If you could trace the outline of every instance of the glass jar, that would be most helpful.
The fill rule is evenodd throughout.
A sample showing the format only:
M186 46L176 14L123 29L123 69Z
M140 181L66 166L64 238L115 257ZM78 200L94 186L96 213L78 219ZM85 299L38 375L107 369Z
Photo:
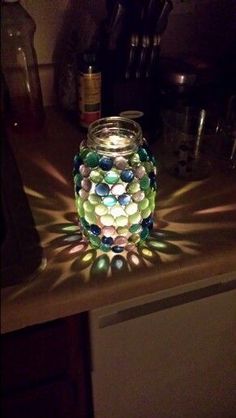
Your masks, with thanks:
M126 118L116 116L99 119L90 125L88 131L87 141L80 146L80 151L74 156L74 170L73 170L76 205L80 226L83 234L89 241L92 247L107 252L111 250L115 253L120 253L124 250L130 249L146 240L153 226L153 215L155 207L156 185L156 173L155 160L143 139L140 125L134 121Z

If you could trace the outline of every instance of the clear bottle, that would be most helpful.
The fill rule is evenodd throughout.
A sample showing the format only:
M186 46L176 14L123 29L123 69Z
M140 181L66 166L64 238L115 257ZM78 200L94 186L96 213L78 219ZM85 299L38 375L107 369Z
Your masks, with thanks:
M10 102L10 110L7 115L9 124L19 132L25 132L37 130L43 125L44 115L42 97L36 53L34 47L34 35L36 28L36 24L32 18L17 0L4 0L1 5L2 22L1 27L1 68L8 91Z

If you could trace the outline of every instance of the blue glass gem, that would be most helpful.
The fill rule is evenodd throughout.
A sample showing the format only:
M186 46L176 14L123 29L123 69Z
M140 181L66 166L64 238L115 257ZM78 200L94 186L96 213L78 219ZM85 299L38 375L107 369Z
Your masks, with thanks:
M105 197L103 200L103 204L108 207L112 207L117 203L117 199L113 196L110 195L110 196Z
M102 157L99 161L99 165L101 169L105 171L109 171L112 168L113 164L113 160L111 158L107 157Z
M147 227L152 227L153 223L153 218L152 220L151 216L148 217L144 219L143 218L142 225L144 228Z
M77 185L76 184L75 189L76 193L79 194L80 189L81 191L81 186Z
M118 202L119 200L120 205L125 206L129 204L131 200L131 196L128 194L123 194L118 197Z
M75 172L78 172L80 167L83 163L83 161L81 157L80 158L79 154L76 154L74 158L74 168Z
M145 151L146 151L148 156L148 160L152 160L152 157L153 159L152 153L148 145L146 145L143 147Z
M113 243L113 239L114 238L110 237L103 236L102 239L102 243L108 245L112 245Z
M94 224L91 224L90 228L91 232L95 235L100 235L101 231L101 228L98 226Z
M152 179L155 180L156 179L156 175L155 175L154 171L152 171L149 173L149 177L152 181Z
M116 245L112 247L112 251L115 253L120 253L124 251L124 248L120 246Z
M132 181L134 177L134 174L132 170L126 169L122 171L120 176L122 181L126 182L128 183Z
M150 186L155 189L156 189L156 176L154 172L153 171L149 173L150 182Z
M102 197L104 196L108 196L110 190L108 185L104 183L100 183L96 185L95 190L95 191L97 195Z

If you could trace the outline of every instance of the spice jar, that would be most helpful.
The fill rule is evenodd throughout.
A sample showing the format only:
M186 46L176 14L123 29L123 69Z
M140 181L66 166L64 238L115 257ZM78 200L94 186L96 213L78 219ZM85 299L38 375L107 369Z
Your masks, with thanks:
M99 119L89 126L87 139L86 143L82 143L79 151L74 158L74 184L76 205L80 226L84 236L88 239L92 247L107 252L111 250L115 253L120 253L124 250L130 249L146 240L153 226L153 213L155 208L156 184L156 173L155 160L143 139L140 125L134 121L126 118L116 116Z

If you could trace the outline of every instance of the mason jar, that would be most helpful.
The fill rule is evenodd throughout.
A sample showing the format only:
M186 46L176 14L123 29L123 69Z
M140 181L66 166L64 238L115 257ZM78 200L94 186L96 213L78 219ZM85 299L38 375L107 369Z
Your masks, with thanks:
M75 155L73 172L76 208L82 233L89 241L92 247L107 252L111 250L115 253L120 253L125 250L129 251L147 239L153 226L153 217L155 206L156 188L156 166L155 159L147 146L146 142L142 135L141 126L133 120L117 116L99 119L89 126L87 140L81 143L79 152Z

